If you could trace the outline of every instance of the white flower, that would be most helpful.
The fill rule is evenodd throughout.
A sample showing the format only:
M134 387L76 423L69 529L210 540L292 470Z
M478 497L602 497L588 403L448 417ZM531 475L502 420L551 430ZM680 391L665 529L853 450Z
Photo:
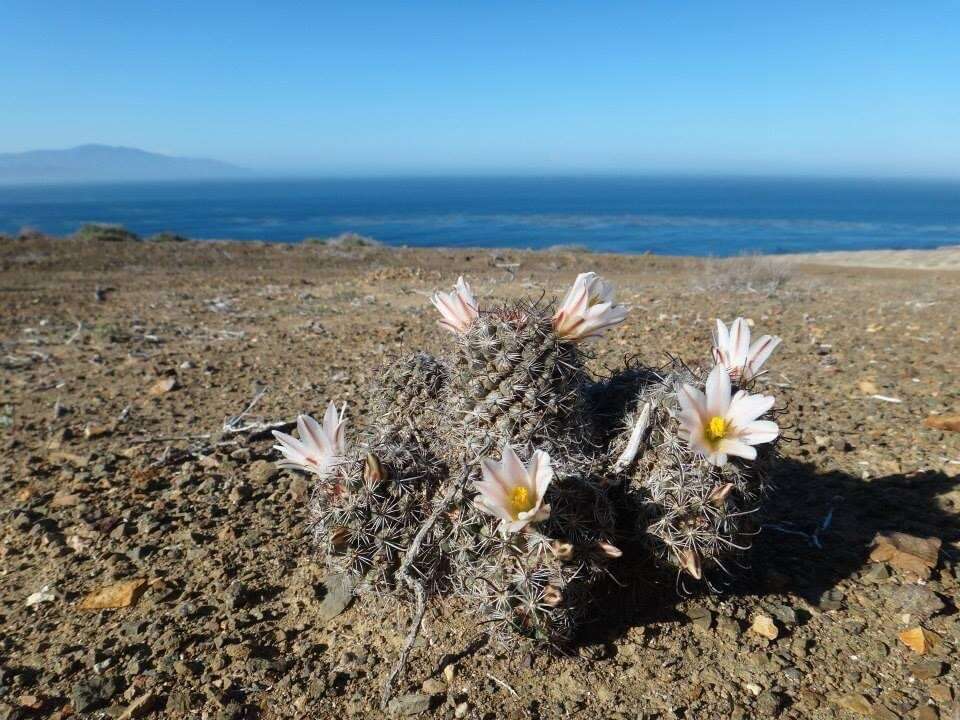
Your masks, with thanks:
M780 337L767 335L763 336L750 345L751 333L747 320L738 316L728 329L722 321L717 318L713 352L715 363L725 366L734 381L745 382L757 376L761 367L781 341Z
M613 558L614 559L622 557L623 553L621 549L610 543L603 541L597 541L597 547L602 554L609 558Z
M460 276L451 293L434 292L431 301L443 317L438 323L454 333L465 333L469 328L478 315L478 306L468 283Z
M500 462L485 457L481 462L483 480L475 482L475 487L479 491L478 504L482 510L501 519L507 532L515 532L524 528L527 524L542 521L550 516L550 506L543 504L544 496L553 476L549 455L542 451L536 451L525 468L512 447L505 445Z
M562 339L573 343L600 337L606 329L624 321L628 308L614 304L614 293L613 286L592 272L579 274L553 318L553 323L556 333Z
M277 463L278 467L302 470L313 473L322 478L326 475L331 466L342 459L346 452L344 405L339 414L334 403L330 402L323 418L322 425L308 415L298 415L297 422L299 439L278 431L272 433L279 443L273 447L284 455L284 459Z
M627 446L618 458L613 469L615 473L620 473L631 465L639 452L640 446L650 424L651 405L649 402L644 404L643 408L635 425L631 433Z
M770 442L778 437L779 429L776 422L758 419L772 408L775 399L770 396L752 395L743 390L738 391L731 399L731 381L725 367L717 364L707 377L705 394L693 386L686 384L677 392L681 411L679 416L681 437L685 438L692 449L716 466L723 466L730 455L752 460L757 456L755 445Z
M682 569L695 579L700 580L702 577L702 565L699 555L695 549L691 548L685 548L676 551L678 561Z

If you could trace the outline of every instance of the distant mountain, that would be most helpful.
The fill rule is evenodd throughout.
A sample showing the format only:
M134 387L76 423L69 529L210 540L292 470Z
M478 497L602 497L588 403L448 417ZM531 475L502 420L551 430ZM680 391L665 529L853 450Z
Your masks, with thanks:
M0 154L0 183L175 180L184 180L246 177L249 173L244 169L216 160L167 156L132 148L90 144L62 150L45 150Z

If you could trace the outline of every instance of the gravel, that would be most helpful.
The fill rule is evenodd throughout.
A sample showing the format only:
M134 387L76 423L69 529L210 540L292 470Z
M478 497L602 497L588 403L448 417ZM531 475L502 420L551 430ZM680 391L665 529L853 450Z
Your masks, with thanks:
M790 437L745 570L715 581L719 595L622 563L575 648L533 655L521 640L499 645L454 602L434 603L390 710L393 716L466 717L772 717L852 720L868 705L874 717L950 716L959 685L951 664L960 638L957 621L958 436L922 426L923 417L960 407L955 339L960 283L947 274L800 268L776 295L726 289L704 294L704 265L697 260L511 251L347 249L206 243L97 245L40 239L1 244L0 414L12 420L0 436L0 563L0 717L166 717L379 717L380 690L406 636L409 612L328 572L313 551L306 513L311 480L275 467L270 434L225 436L222 427L267 389L243 421L291 421L299 411L320 412L332 396L346 403L353 430L367 421L366 388L381 357L418 348L437 353L446 345L425 296L465 273L486 297L561 292L578 272L593 269L610 278L633 309L629 320L593 349L598 370L631 353L658 364L668 351L692 362L706 360L712 319L746 312L761 329L784 337L762 387L782 398ZM870 543L879 532L943 538L939 562L923 585L889 562L868 563ZM83 610L81 600L97 590L143 578L146 583L128 607ZM925 656L914 655L897 637L919 623L943 639ZM746 630L760 613L775 619L780 634L773 641ZM866 380L902 404L877 402L858 388ZM101 303L94 298L97 286L115 288ZM496 266L516 262L515 279Z

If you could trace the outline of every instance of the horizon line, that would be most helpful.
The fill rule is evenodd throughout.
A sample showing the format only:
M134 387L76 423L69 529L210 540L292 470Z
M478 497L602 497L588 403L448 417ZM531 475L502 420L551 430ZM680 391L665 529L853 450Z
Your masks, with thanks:
M904 175L810 172L711 171L623 170L531 170L389 171L352 172L316 171L263 171L241 166L236 166L251 173L242 177L233 176L192 178L147 178L137 179L117 178L9 180L0 178L0 187L26 187L49 186L164 184L183 183L228 183L239 184L268 181L348 181L401 180L442 180L446 179L469 180L499 180L534 179L550 180L601 179L637 179L743 180L909 182L960 183L960 175L944 175L926 174Z

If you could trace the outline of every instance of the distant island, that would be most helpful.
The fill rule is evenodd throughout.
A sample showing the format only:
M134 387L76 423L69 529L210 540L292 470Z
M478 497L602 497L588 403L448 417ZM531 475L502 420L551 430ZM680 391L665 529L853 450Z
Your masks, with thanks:
M0 153L0 184L28 183L114 181L191 180L248 177L250 173L242 168L211 159L177 157L148 152L140 149L96 144L88 144L72 148L57 150L39 150L17 153Z

